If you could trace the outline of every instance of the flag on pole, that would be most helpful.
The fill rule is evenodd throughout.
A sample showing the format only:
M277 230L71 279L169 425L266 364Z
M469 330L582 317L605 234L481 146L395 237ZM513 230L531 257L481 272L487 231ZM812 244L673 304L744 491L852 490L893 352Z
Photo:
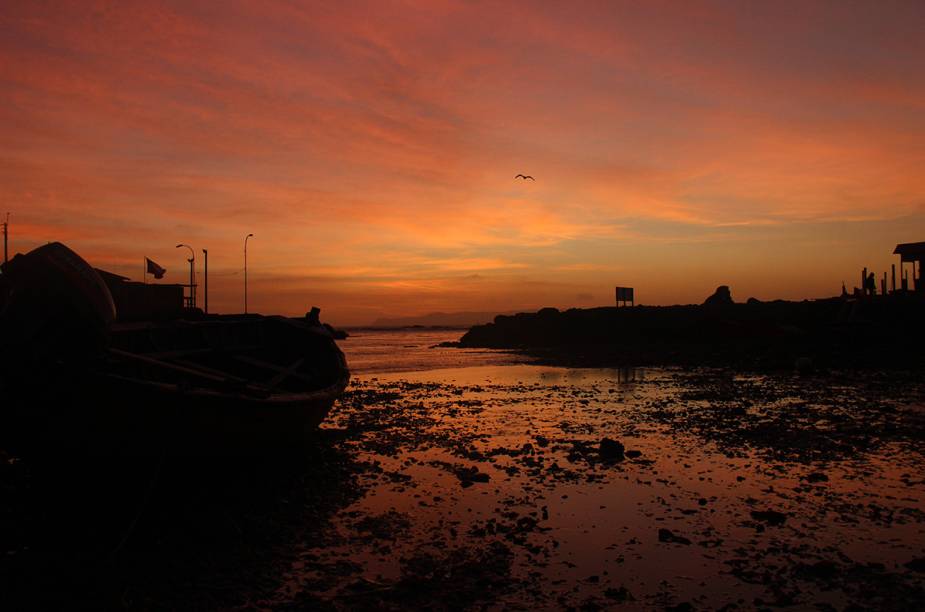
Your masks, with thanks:
M146 257L146 272L153 275L155 279L162 279L165 273L166 273L166 269L162 267L153 261Z

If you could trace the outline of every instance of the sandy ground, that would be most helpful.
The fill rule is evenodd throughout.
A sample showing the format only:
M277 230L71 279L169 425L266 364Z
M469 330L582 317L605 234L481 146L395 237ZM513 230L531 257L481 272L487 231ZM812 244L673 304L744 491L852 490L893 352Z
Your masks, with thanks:
M925 385L915 373L746 376L725 370L601 370L518 365L365 376L357 379L305 454L271 459L133 466L130 474L85 482L71 477L48 488L41 467L6 456L2 468L0 602L17 608L80 601L101 608L156 609L597 609L621 606L630 609L913 609L925 607ZM76 457L76 474L92 471Z

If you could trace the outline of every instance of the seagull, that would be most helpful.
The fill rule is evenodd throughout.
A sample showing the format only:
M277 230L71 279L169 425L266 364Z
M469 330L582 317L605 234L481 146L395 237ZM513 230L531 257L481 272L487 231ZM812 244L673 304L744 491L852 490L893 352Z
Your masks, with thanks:
M518 178L522 178L524 180L528 179L534 181L535 181L534 177L533 177L529 175L517 174L514 179Z

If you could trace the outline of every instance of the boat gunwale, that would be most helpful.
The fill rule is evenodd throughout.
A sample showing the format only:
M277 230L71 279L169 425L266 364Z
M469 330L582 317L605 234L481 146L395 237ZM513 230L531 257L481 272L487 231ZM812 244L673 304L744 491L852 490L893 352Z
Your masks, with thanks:
M226 398L230 400L251 402L257 404L280 405L300 403L331 398L335 400L349 385L349 372L344 367L344 372L334 383L315 390L299 392L271 392L265 397L244 394L224 392L206 387L199 387L154 381L107 372L99 372L102 377L131 383L142 387L146 387L185 397Z
M206 385L158 381L136 376L115 373L106 369L97 370L97 376L127 383L168 394L189 398L225 398L232 401L251 403L257 405L286 405L329 400L333 402L342 394L349 384L350 372L342 352L328 331L307 325L300 320L278 315L256 315L252 318L233 318L198 321L177 320L166 322L146 321L115 323L112 330L116 333L128 333L168 328L181 329L189 327L206 327L215 328L230 327L243 324L255 324L260 325L266 321L278 321L292 326L321 340L328 340L333 346L338 371L332 383L319 388L300 391L286 391L251 380L246 387L251 393L235 390L224 390ZM202 347L203 352L217 352L238 353L242 346L230 350L212 346ZM144 358L147 353L121 349L117 351ZM163 359L164 365L169 367L176 365L171 358ZM128 355L120 356L116 359L125 359ZM274 364L281 368L286 366L279 364ZM255 346L247 349L260 348Z

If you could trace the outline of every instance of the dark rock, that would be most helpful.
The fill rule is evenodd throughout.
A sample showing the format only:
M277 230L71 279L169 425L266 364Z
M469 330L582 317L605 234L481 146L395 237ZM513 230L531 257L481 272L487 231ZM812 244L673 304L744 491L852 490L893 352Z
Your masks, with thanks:
M734 304L731 294L730 288L725 285L717 287L714 293L703 302L703 306L712 307L728 306Z
M535 438L537 445L541 447L545 447L549 445L549 439L541 435L537 435Z
M622 443L609 438L604 438L600 441L599 450L599 454L602 459L608 461L617 461L625 459L625 449Z
M618 602L631 601L636 600L624 585L618 588L609 588L604 591L604 595L608 598Z
M466 468L460 467L455 470L455 474L460 481L462 487L466 488L473 485L475 483L485 483L490 481L490 476L486 473L480 471L475 467Z
M766 523L772 526L778 526L783 525L787 518L787 515L773 510L768 510L766 511L751 511L751 515L753 519Z
M762 301L758 299L753 297L749 297L746 302L746 304L751 305L759 305L763 303Z
M925 558L918 558L910 561L904 564L905 567L913 571L925 573Z
M626 457L631 458L636 458L642 455L641 451L637 450L627 450L625 453Z
M839 571L838 565L831 561L823 560L812 564L801 563L795 569L795 573L802 578L814 580L821 580L826 581L831 580L837 576Z
M830 480L826 474L818 472L808 474L806 478L807 482L813 483L820 482L827 482Z
M685 537L677 535L665 528L660 528L658 531L658 538L660 542L681 544L686 545L690 545L691 541Z
M666 608L666 612L692 612L694 609L692 605L688 602L682 602L680 603Z
M516 529L523 532L530 531L534 530L537 525L537 520L531 517L526 516L522 517L519 517L516 522Z

